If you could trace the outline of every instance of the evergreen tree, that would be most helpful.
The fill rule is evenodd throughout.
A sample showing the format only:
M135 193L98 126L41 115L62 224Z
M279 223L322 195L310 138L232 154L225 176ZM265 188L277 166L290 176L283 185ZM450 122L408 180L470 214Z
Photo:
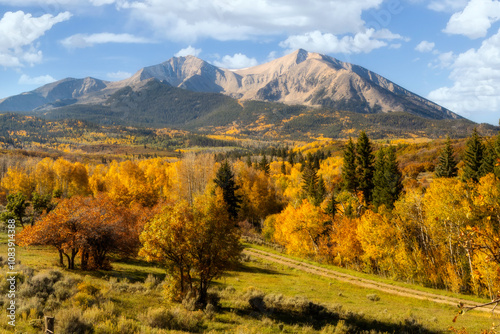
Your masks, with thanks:
M315 196L315 202L319 205L322 203L324 198L325 198L326 192L326 188L324 180L322 176L320 174L318 181L318 183Z
M308 166L307 165L304 169L302 176L302 189L304 196L312 200L312 199L316 197L315 195L318 184L318 177L316 171Z
M304 197L308 198L311 203L316 206L320 205L324 198L326 193L326 187L324 181L322 177L317 175L317 171L313 168L311 166L307 165L304 170L302 177L302 188Z
M373 204L376 212L378 207L385 203L389 202L389 191L385 177L385 170L387 163L385 154L385 150L381 148L377 153L374 168L373 185L374 183L373 194Z
M11 194L7 196L7 200L6 211L2 215L2 220L15 219L17 223L18 221L24 228L23 219L26 215L26 209L29 203L26 201L26 197L20 192L15 194Z
M337 211L337 207L338 202L337 202L334 194L332 194L327 204L327 206L325 210L325 214L327 214L330 218L332 222L334 221Z
M494 147L489 143L485 145L484 144L483 160L479 171L480 177L482 177L492 172L493 174L496 161L496 156Z
M475 127L471 136L467 141L465 150L463 158L464 165L463 170L462 180L466 182L470 180L477 183L481 176L481 167L483 162L484 146L481 138L477 132Z
M385 168L385 177L389 191L389 202L385 204L387 207L393 209L395 201L399 198L399 196L403 190L402 178L402 174L399 168L394 148L391 145L387 150L387 160Z
M374 156L372 152L373 151L371 143L368 137L364 131L361 131L357 142L356 149L356 174L358 185L358 190L362 191L366 202L370 203L372 199L374 165L373 167L374 160Z
M354 192L357 190L356 165L356 149L351 137L348 143L344 148L343 153L342 180L342 188L349 191Z
M262 157L261 161L259 163L259 169L260 169L265 172L266 175L269 175L270 169L269 163L267 159L265 153Z
M295 154L291 149L288 156L288 161L293 168L294 162L294 160Z
M439 178L442 177L449 178L457 176L457 164L453 156L454 155L454 151L451 145L451 141L449 136L447 136L447 140L445 146L441 152L438 163L435 170L435 176Z
M251 156L249 153L247 156L246 163L248 167L251 167L252 165Z
M230 215L233 220L237 218L239 207L240 209L241 200L240 196L235 193L239 188L236 184L234 179L234 175L229 164L227 160L226 160L217 171L214 183L222 189L223 197L227 205L229 215Z
M282 161L281 168L281 173L284 175L288 174L286 172L286 166L284 162L285 161Z
M376 211L380 205L384 205L389 209L394 208L394 203L398 198L403 189L402 182L402 174L399 169L394 150L392 147L385 149L381 149L378 151L376 161L375 161L373 182L374 186L373 193L373 204Z

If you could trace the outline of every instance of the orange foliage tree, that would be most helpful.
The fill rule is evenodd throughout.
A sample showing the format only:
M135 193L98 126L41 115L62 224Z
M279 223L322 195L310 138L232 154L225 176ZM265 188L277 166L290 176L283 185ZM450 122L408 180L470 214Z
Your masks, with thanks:
M110 199L104 196L99 196L95 198L75 196L69 199L62 200L55 209L33 226L27 227L19 234L20 245L49 245L54 247L58 250L60 263L64 265L64 257L66 258L68 269L75 269L75 258L79 253L81 257L81 269L106 269L110 268L108 257L109 253L117 253L130 255L139 247L139 237L140 229L137 225L137 213L115 205Z

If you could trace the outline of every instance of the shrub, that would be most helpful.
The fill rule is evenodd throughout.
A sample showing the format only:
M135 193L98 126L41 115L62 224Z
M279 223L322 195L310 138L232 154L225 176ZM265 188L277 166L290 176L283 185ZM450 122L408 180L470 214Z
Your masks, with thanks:
M147 277L145 281L144 280L144 285L146 289L151 290L156 289L160 283L160 279L158 278L154 275L150 273Z
M117 329L117 333L124 334L135 334L140 332L140 325L137 321L123 317L118 318Z
M380 297L376 294L369 294L366 296L368 300L375 302L380 300Z
M112 320L116 317L118 313L113 302L109 301L99 306L94 305L93 307L86 309L83 315L86 320L91 323L96 323L103 322L106 320Z
M102 300L102 295L99 287L87 281L85 281L78 284L77 289L78 291L73 297L76 305L86 309L94 305L99 304Z
M63 334L89 334L93 332L93 326L89 323L83 318L81 310L77 308L72 308L70 309L64 309L59 311L56 315L56 333Z
M56 271L51 271L47 272L42 272L28 279L21 287L20 291L20 295L24 297L35 297L40 298L44 300L48 299L49 295L54 292L54 284L60 280L63 276L62 272Z
M168 310L163 308L149 309L146 313L142 315L142 321L150 327L164 329L188 331L195 331L199 329L202 319L202 312L191 312L177 306L176 308Z
M65 277L64 279L57 282L53 285L54 295L58 301L62 302L71 297L76 293L76 288L78 281L73 278L69 277Z
M172 321L174 317L166 309L162 308L158 308L154 309L149 309L143 316L143 322L150 326L150 327L157 328L167 329Z

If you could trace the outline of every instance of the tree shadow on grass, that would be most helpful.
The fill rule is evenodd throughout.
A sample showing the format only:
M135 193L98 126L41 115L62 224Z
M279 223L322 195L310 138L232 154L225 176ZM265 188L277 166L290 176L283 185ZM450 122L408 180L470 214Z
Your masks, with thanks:
M140 282L144 282L148 276L151 272L147 268L159 268L157 264L145 261L140 259L134 258L111 258L111 264L114 269L108 270L80 271L80 273L91 276L96 278L113 277L119 279L128 279L131 283ZM167 273L153 273L158 279L163 280ZM117 269L117 264L124 264L132 266L128 268L121 268Z
M268 318L273 320L278 323L293 326L311 326L316 330L320 330L326 326L339 327L335 332L342 330L347 333L392 333L423 334L434 334L441 333L429 329L420 324L418 320L410 317L398 323L369 319L362 315L347 311L343 311L341 305L330 307L314 303L302 297L294 297L290 298L279 295L255 295L248 299L249 304L248 308L234 310L240 317L259 319Z
M247 265L244 263L240 263L236 269L233 271L237 272L246 273L258 274L277 275L289 275L289 274L275 270L266 268L251 266Z

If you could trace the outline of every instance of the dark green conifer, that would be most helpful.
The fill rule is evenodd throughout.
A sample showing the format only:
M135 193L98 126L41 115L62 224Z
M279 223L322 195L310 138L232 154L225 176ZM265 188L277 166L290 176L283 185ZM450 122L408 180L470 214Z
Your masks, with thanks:
M227 160L226 160L217 171L214 181L214 183L222 189L223 197L226 203L228 208L228 212L232 219L236 219L237 217L241 202L241 197L235 193L239 188L236 184L234 179L234 175L229 164Z
M269 163L267 159L265 153L262 157L261 161L259 163L259 169L265 172L266 175L269 175L270 169Z
M373 151L371 143L368 137L364 131L361 131L357 142L356 149L356 174L358 185L358 190L362 191L366 202L370 203L372 199L373 184L374 160L374 156L372 152Z
M493 173L496 161L496 158L495 149L491 143L487 143L484 147L483 158L481 166L479 171L480 177L482 177L490 173Z
M446 178L457 177L457 163L454 158L454 151L451 145L451 141L449 136L447 136L447 140L445 146L442 150L439 159L438 164L435 169L435 176L439 178L443 177Z
M481 176L481 167L483 162L484 146L482 140L475 127L471 136L467 141L465 150L463 158L464 165L463 169L462 180L465 182L469 181L478 182Z
M343 150L342 180L342 189L347 190L352 192L356 192L357 188L356 167L356 149L351 137Z

